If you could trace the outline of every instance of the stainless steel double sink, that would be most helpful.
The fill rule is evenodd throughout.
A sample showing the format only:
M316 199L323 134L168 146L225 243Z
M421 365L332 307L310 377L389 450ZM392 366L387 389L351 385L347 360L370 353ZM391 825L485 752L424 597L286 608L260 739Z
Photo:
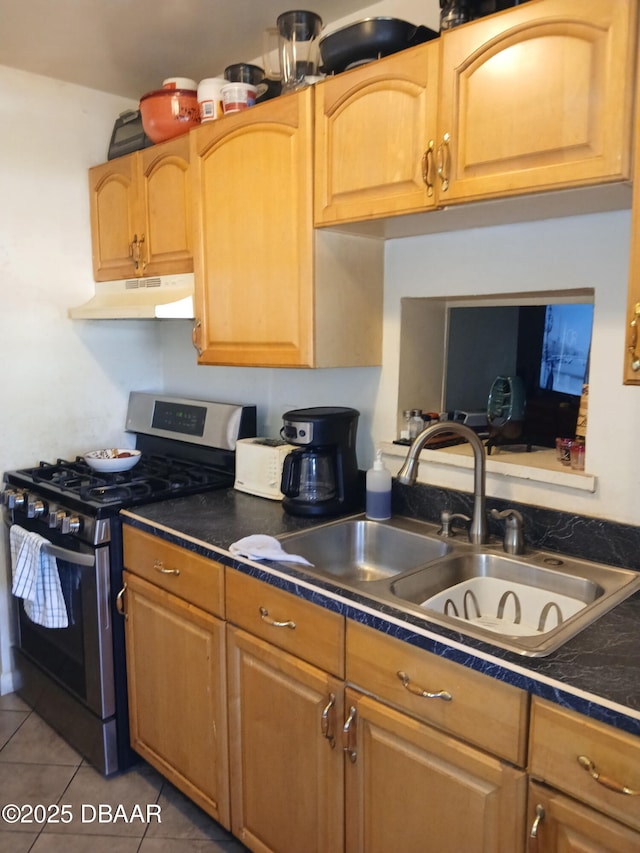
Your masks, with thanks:
M367 520L362 516L325 523L311 529L278 537L285 551L305 557L313 566L295 566L304 572L403 611L419 615L429 621L512 652L528 656L546 656L640 588L640 573L541 551L527 551L522 557L504 554L501 542L480 546L469 544L463 534L447 538L439 537L437 526L398 516L384 522Z

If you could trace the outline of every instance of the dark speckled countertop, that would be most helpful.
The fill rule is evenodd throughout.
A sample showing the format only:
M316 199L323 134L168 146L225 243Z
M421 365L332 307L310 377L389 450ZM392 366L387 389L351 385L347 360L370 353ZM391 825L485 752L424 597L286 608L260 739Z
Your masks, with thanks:
M157 535L326 607L404 641L508 683L636 735L640 735L640 593L635 594L568 642L559 650L545 657L533 658L517 655L469 638L419 617L388 606L330 583L312 578L293 564L241 561L228 552L230 544L246 536L258 533L276 536L307 528L317 522L288 515L283 511L280 503L244 494L232 488L138 507L121 512L124 522Z

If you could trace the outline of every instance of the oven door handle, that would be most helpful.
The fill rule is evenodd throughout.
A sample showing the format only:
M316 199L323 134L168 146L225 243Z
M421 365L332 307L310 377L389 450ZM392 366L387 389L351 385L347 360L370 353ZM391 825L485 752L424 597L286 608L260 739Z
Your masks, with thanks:
M85 567L91 567L95 566L95 554L83 554L57 546L47 541L47 544L43 545L43 551L54 558L59 559ZM13 525L5 518L5 525L9 528Z
M95 555L91 554L83 554L56 546L52 544L43 545L43 551L52 557L78 565L85 567L91 567L95 566Z

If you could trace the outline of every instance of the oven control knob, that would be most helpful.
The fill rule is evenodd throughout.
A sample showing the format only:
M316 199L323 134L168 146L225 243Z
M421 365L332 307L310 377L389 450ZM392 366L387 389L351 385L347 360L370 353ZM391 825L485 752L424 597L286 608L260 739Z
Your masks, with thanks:
M46 504L40 499L29 495L27 503L27 518L37 518L43 516L46 510Z
M65 514L61 522L61 532L64 534L76 534L80 532L82 523L79 517L75 516L69 516Z
M57 510L55 511L51 511L48 516L48 524L49 528L53 529L57 529L62 526L62 522L66 514L61 510Z
M24 506L27 493L14 490L15 489L8 489L3 492L3 499L4 503L8 509L22 508Z

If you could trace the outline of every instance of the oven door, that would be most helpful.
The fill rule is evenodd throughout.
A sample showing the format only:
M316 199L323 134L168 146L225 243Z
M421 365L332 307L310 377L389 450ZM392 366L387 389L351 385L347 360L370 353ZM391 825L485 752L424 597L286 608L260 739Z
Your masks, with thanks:
M68 616L68 628L46 628L35 623L26 615L22 599L16 599L18 610L18 647L25 656L47 675L76 697L101 719L113 716L115 709L112 630L110 606L109 545L93 547L53 531L44 534L37 522L20 518L20 526L39 533L49 540L47 551L55 557ZM5 517L7 527L11 526L10 519Z

